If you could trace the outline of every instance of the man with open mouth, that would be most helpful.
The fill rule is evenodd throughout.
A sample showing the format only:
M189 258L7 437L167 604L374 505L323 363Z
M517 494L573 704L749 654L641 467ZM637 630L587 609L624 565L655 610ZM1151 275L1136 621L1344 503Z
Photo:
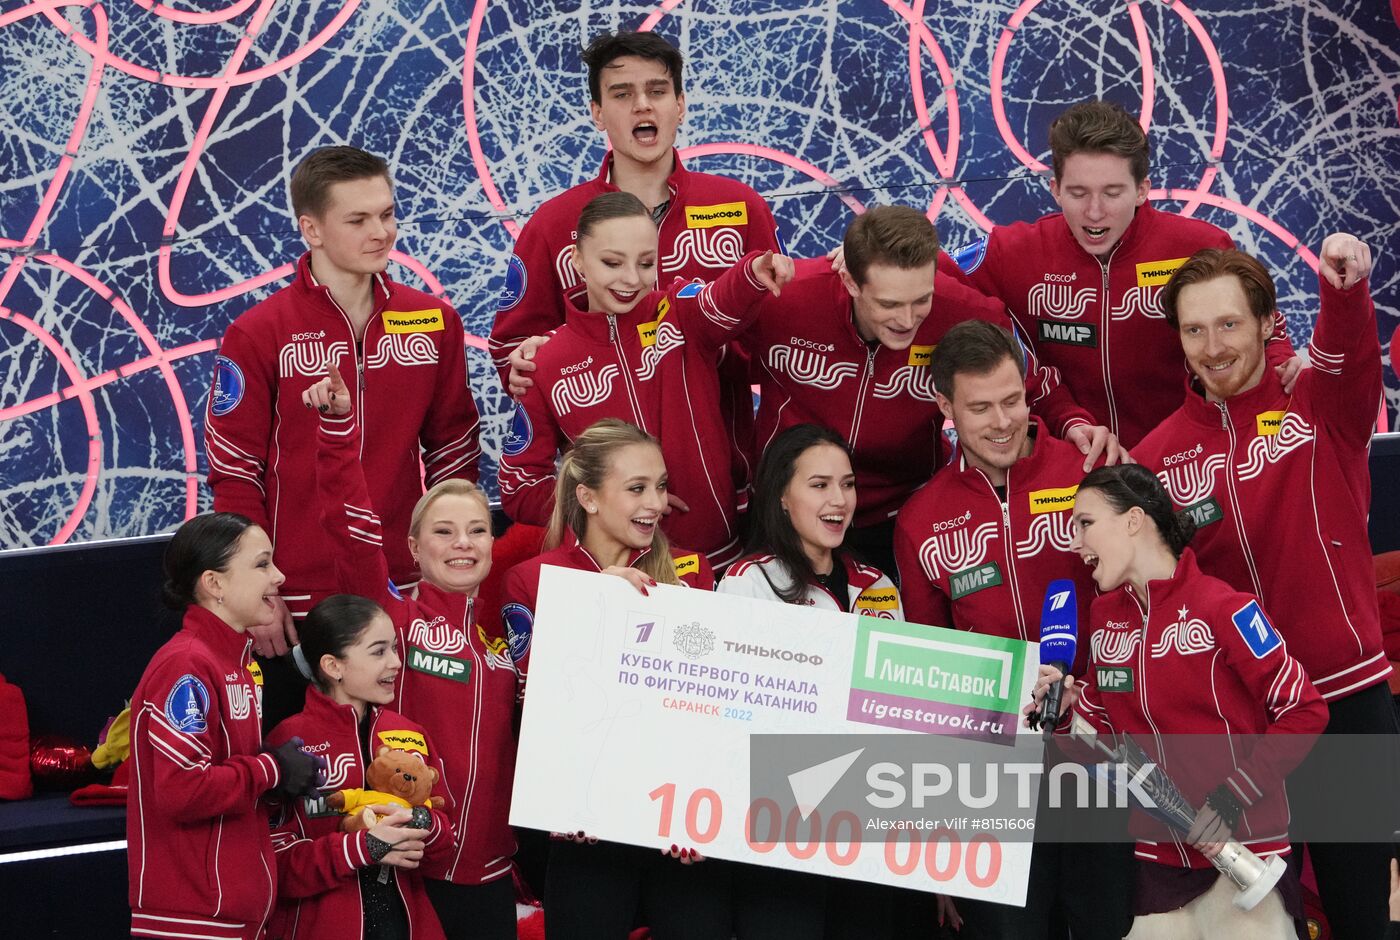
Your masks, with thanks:
M1049 136L1053 174L1049 190L1062 211L1038 219L1002 227L952 253L956 266L941 258L940 266L982 292L1003 300L1041 362L1059 370L1074 399L1130 449L1180 404L1184 367L1175 333L1165 322L1156 296L1174 270L1199 248L1233 248L1230 236L1210 223L1158 210L1149 203L1149 140L1136 119L1116 104L1092 100L1069 108L1052 123ZM1267 354L1271 366L1285 368L1279 375L1289 387L1301 366L1291 349L1282 317L1274 314Z
M565 297L581 286L567 259L575 240L575 225L584 206L597 195L621 190L640 198L660 230L656 286L664 289L675 279L713 281L751 251L782 251L770 209L758 193L739 181L686 169L675 150L675 138L686 111L681 54L665 37L649 32L621 32L597 36L585 51L593 124L606 135L609 150L596 177L544 202L522 229L510 258L489 345L504 386L519 400L531 385L535 350L565 320ZM741 508L746 508L748 480L753 468L753 405L747 360L735 345L725 349L720 365L721 400L733 445L732 475Z

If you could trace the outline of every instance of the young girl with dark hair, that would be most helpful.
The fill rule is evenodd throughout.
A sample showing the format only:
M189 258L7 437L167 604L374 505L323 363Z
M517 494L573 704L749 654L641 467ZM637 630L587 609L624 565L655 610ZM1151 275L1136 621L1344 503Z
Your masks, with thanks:
M750 509L749 554L732 567L717 588L722 593L892 619L904 619L898 591L892 581L876 568L858 563L841 546L857 510L857 491L848 446L837 432L811 423L792 426L776 435L760 457ZM890 888L842 879L832 879L746 865L735 876L736 935L742 940L764 940L798 936L878 938L889 934L894 891Z
M316 468L323 523L336 546L333 561L340 590L374 599L392 620L404 661L394 683L396 709L424 727L433 740L449 802L449 816L456 838L451 852L425 858L420 869L428 894L447 935L499 940L514 940L517 928L511 861L517 847L508 820L515 750L512 726L517 677L504 640L490 634L478 623L475 598L491 567L493 541L488 500L477 486L460 478L440 481L422 495L410 516L408 544L423 577L411 594L401 595L389 581L381 521L369 499L360 460L361 434L346 385L333 364L326 377L305 391L303 402L321 413Z
M656 225L640 199L621 191L594 197L581 212L570 262L585 284L567 298L565 323L536 354L533 384L519 404L502 453L499 476L503 509L516 521L544 526L552 512L556 458L581 431L606 416L628 421L658 438L672 478L664 529L677 542L707 554L713 566L725 566L740 554L737 519L744 501L732 473L735 444L722 413L718 368L724 346L752 322L760 299L792 278L792 261L774 252L750 252L711 284L676 282L657 290L658 236Z
M660 526L668 491L668 471L657 442L641 429L616 419L602 419L579 434L559 467L552 515L543 554L512 569L506 579L502 620L525 687L541 569L545 565L611 574L623 578L643 594L658 582L712 590L714 577L704 554L671 547ZM644 848L597 841L583 833L557 834L550 846L544 889L545 922L550 940L626 938L639 913L657 939L682 938L730 940L729 865L702 859L690 850L675 846L661 855Z
M1234 883L1209 862L1232 837L1263 857L1287 855L1289 814L1283 780L1306 749L1271 746L1269 736L1321 733L1327 718L1327 708L1256 598L1200 572L1188 544L1195 530L1189 518L1175 511L1160 481L1142 466L1131 464L1095 469L1079 484L1073 511L1074 549L1091 568L1101 594L1091 608L1090 665L1081 681L1065 678L1067 703L1102 734L1128 733L1143 745L1199 811L1190 833L1164 841L1156 830L1138 841L1133 927L1128 937L1273 938L1294 935L1290 917L1302 914L1296 879L1286 873L1273 892L1248 913L1233 907ZM1228 737L1229 750L1219 761L1195 751L1172 760L1172 743L1163 735L1215 735ZM1060 672L1042 665L1035 693L1038 702ZM1099 678L1110 673L1116 679L1110 689Z
M409 810L390 805L374 807L380 818L376 826L352 832L342 831L343 816L327 807L324 796L287 803L273 837L280 879L280 906L272 937L288 940L439 940L445 936L417 871L422 861L441 861L453 851L454 832L444 811L420 806ZM395 628L388 615L375 602L354 595L332 595L312 609L300 628L300 657L310 672L304 711L280 723L269 735L269 742L303 741L302 750L326 759L329 769L324 791L369 787L365 770L383 748L413 751L438 775L432 794L448 798L441 765L431 738L422 726L383 706L391 702L402 665Z
M249 627L271 622L282 574L272 562L272 545L263 530L241 514L215 513L193 517L178 529L166 551L164 600L171 609L185 613L181 631L154 654L132 698L130 738L133 773L127 825L133 936L181 936L226 940L261 939L276 897L276 871L263 796L271 791L288 799L314 792L317 763L290 741L272 750L262 749L260 672L252 658Z

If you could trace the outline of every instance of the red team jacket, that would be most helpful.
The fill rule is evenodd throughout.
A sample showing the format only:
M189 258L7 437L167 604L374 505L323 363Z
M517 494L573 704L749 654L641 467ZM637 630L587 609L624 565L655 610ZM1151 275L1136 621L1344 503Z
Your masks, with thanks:
M1322 280L1321 307L1311 345L1311 368L1303 372L1291 397L1284 394L1276 376L1267 366L1259 385L1222 403L1208 402L1197 388L1188 388L1184 403L1133 451L1139 461L1159 474L1176 505L1188 509L1200 528L1194 541L1204 571L1258 595L1275 615L1281 631L1324 699L1333 700L1385 681L1391 670L1384 655L1367 524L1370 499L1368 448L1382 382L1379 341L1374 309L1366 285L1340 292Z
M1185 369L1179 338L1166 321L1157 296L1173 272L1198 249L1235 247L1227 234L1209 223L1157 210L1144 203L1104 265L1080 246L1060 213L1049 214L1036 221L995 227L990 234L954 252L964 280L983 294L1001 299L1045 366L1058 369L1075 401L1118 435L1123 445L1132 448L1181 403L1179 388ZM1282 318L1276 315L1276 331L1268 349L1271 366L1293 356Z
M1040 418L1032 418L1033 452L1008 470L1005 504L982 471L969 466L961 451L906 503L897 520L894 545L906 615L908 621L1033 642L1039 640L1039 619L1047 586L1060 577L1074 580L1082 625L1096 591L1089 567L1070 551L1072 510L1085 458L1074 445L1051 437ZM1086 661L1085 642L1077 645L1076 668Z
M760 453L782 429L801 423L814 423L837 430L849 444L860 489L855 525L863 527L883 522L898 511L912 491L927 481L937 466L942 416L936 401L930 366L933 348L948 329L965 319L980 318L1011 328L1002 304L979 295L949 276L938 276L932 312L919 328L912 346L896 353L878 343L867 344L856 331L850 294L825 258L797 261L797 277L783 288L781 297L765 299L752 326L741 340L757 364L762 391L757 420L757 443ZM1078 422L1089 423L1089 415L1075 406L1053 372L1033 363L1027 378L1028 401L1060 431Z
M342 814L326 807L324 798L296 800L272 835L279 873L279 908L272 936L280 940L356 940L364 935L359 870L374 865L367 848L367 831L341 832ZM352 706L337 703L313 685L308 687L304 711L280 723L267 738L273 746L300 736L304 753L327 758L329 773L323 792L366 787L364 771L381 746L417 752L440 776L433 793L448 800L442 768L431 739L422 726L385 707L370 706L370 755L362 753L358 718ZM413 940L436 940L445 936L417 872L388 868L404 905ZM433 809L431 828L423 832L425 863L441 863L453 852L454 834L447 813Z
M704 551L716 567L727 564L740 554L736 521L738 498L731 480L732 448L720 408L715 363L719 350L752 320L766 291L750 273L751 253L712 284L674 282L668 292L653 291L624 316L585 312L570 305L567 322L537 354L533 386L517 407L498 469L503 509L516 521L546 526L554 505L555 454L595 421L608 416L629 421L659 439L668 471L671 490L689 505L689 512L674 511L663 518L663 528L672 541Z
M353 413L342 418L323 416L317 438L317 479L321 500L323 524L332 537L338 589L373 599L385 609L396 626L404 665L396 685L395 709L421 724L434 741L452 811L451 822L458 839L449 856L426 862L419 870L424 876L464 884L484 883L509 875L516 842L507 823L514 768L515 745L511 728L517 677L504 639L489 637L476 621L474 600L421 581L411 596L403 596L390 584L383 548L383 527L368 496L357 456L361 448Z
M751 251L781 250L773 216L763 198L750 187L732 179L687 170L673 150L674 168L667 182L671 201L659 225L658 286L677 280L712 282ZM593 197L619 189L610 180L611 154L604 161L597 177L546 201L527 222L516 241L490 337L490 350L504 385L507 381L509 353L525 338L552 332L566 321L566 295L582 283L569 260L581 211ZM734 484L743 489L751 472L752 404L747 364L731 347L720 366L720 390L734 453Z
M424 486L452 477L476 478L479 453L477 410L467 385L462 322L453 309L439 299L375 274L375 311L366 328L363 348L357 345L349 320L327 290L313 279L308 255L301 257L295 281L236 319L224 336L206 415L206 445L215 510L243 513L264 528L276 547L276 562L287 578L282 596L298 609L307 606L308 596L335 590L328 564L333 540L321 529L314 485L315 455L309 446L317 416L302 405L301 392L324 376L329 360L337 362L350 387L356 414L364 416L363 446L359 454L373 501L392 536L385 548L393 578L403 584L419 577L406 545L409 515Z
M541 569L546 565L585 571L601 571L602 567L580 543L571 539L568 543L514 566L507 574L502 596L501 622L519 673L521 695L526 681ZM713 571L704 554L671 547L676 576L687 586L706 591L714 590L715 582ZM631 552L626 565L631 566L651 550Z
M1091 610L1090 666L1083 678L1076 711L1102 732L1128 733L1157 760L1193 806L1200 807L1213 788L1226 784L1244 810L1233 836L1259 854L1287 854L1289 813L1283 781L1305 751L1305 747L1271 746L1239 736L1319 734L1327 722L1327 706L1255 598L1199 571L1193 551L1185 549L1171 579L1149 582L1145 598L1126 586L1096 599ZM1137 857L1177 867L1206 868L1212 863L1177 837L1171 842L1137 841ZM1186 741L1168 741L1160 735L1220 735L1229 743L1208 756L1184 750Z
M277 892L277 875L263 794L279 782L279 768L272 755L261 751L261 673L251 654L251 641L204 608L189 606L180 632L156 652L142 676L132 700L130 736L132 769L127 821L132 935L210 940L254 940L261 937Z

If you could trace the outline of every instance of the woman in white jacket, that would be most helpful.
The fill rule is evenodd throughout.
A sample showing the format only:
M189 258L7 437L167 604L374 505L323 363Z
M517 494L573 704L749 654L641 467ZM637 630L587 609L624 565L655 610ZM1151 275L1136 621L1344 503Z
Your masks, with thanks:
M720 592L903 620L898 592L891 579L875 568L861 564L840 548L856 511L857 491L847 445L837 432L812 424L790 427L775 437L761 457L749 514L749 554L733 565L718 587Z
M847 445L838 433L811 423L788 428L774 438L760 458L749 514L749 554L733 565L716 589L723 593L903 620L898 592L892 581L877 569L858 563L840 548L854 515L858 496ZM733 879L737 940L764 940L789 937L866 938L889 937L892 890L886 887L746 865Z

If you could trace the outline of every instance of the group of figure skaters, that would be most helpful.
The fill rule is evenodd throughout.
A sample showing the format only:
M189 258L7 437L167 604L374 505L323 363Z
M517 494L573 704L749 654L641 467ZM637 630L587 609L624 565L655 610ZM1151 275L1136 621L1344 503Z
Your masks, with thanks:
M489 344L515 405L498 471L502 508L514 522L545 529L539 554L500 572L499 604L477 605L492 568L492 512L477 479L479 415L466 383L462 319L443 300L392 281L385 271L397 224L388 165L350 146L313 151L291 175L292 207L308 247L292 283L238 318L223 337L207 411L206 445L215 510L182 525L166 552L167 599L184 626L151 660L133 700L129 851L134 935L194 938L515 938L517 838L507 818L541 568L552 565L622 576L643 593L660 583L1036 641L1036 616L1050 581L1071 578L1086 599L1071 676L1043 666L1036 694L1063 678L1070 711L1104 734L1396 733L1367 542L1368 442L1381 394L1380 342L1369 290L1370 248L1351 234L1330 235L1318 251L1320 305L1306 369L1292 350L1268 271L1211 224L1158 210L1148 202L1148 142L1137 121L1115 105L1093 101L1067 109L1050 128L1055 212L946 253L923 212L883 205L854 218L832 256L794 262L783 254L769 206L746 184L685 169L673 146L686 107L680 52L654 33L604 34L586 49L591 115L611 148L597 177L547 201L522 228ZM684 845L663 853L556 832L531 872L551 938L622 938L639 923L669 938L889 937L956 927L965 938L1291 937L1302 911L1296 869L1252 912L1239 911L1210 859L1230 837L1264 857L1290 854L1285 777L1327 772L1242 752L1219 780L1169 767L1200 812L1190 833L1167 842L1035 846L1024 907L960 900L703 858ZM1386 926L1389 846L1315 844L1310 856L1335 937L1380 937ZM366 785L365 770L385 746L414 752L435 777L433 806L378 806L372 823L349 832L323 794ZM306 684L303 709L262 734L262 687L290 648ZM1125 687L1096 681L1103 666L1132 677Z

